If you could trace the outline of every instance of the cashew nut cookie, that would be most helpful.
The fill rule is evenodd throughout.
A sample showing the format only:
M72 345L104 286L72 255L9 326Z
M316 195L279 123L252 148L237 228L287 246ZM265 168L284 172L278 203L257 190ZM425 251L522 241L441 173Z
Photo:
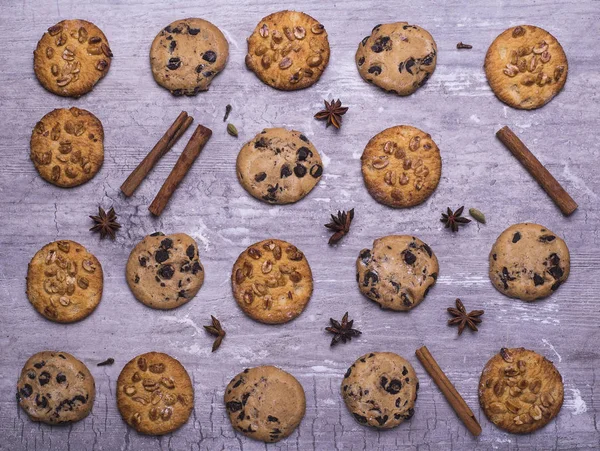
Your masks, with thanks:
M529 25L522 25L505 30L495 39L487 51L484 66L489 85L499 100L512 107L520 109L533 109L541 107L547 103L558 94L566 82L568 70L567 58L561 45L550 33L538 27Z
M39 41L34 53L34 70L37 77L44 88L53 93L61 96L77 98L91 91L98 81L106 75L109 69L113 55L105 35L97 26L87 21L74 19L75 20L64 20L49 28Z
M364 38L359 45L355 57L356 63L360 74L363 79L387 91L403 96L409 95L425 84L435 70L437 58L437 46L431 34L421 27L403 22L377 25L372 31L371 35Z
M183 233L165 235L159 231L144 238L131 252L126 267L126 279L133 294L138 300L149 307L157 309L173 309L186 303L194 297L203 285L204 277L204 270L199 258L199 254L197 244L193 238Z
M231 277L233 294L238 304L245 313L252 318L263 323L272 324L277 324L289 322L301 314L309 301L313 290L313 283L311 269L303 253L295 246L285 241L274 239L270 239L253 244L240 254L233 267Z
M404 235L392 235L376 239L373 243L373 249L362 249L356 262L357 274L357 282L361 293L378 304L381 308L402 311L410 310L423 301L431 287L436 283L439 270L438 261L436 256L428 245L416 237Z
M248 53L245 60L247 67L252 71L266 84L280 90L296 90L306 88L317 82L328 64L330 53L330 49L326 31L323 25L310 16L302 12L286 11L274 13L262 19L248 39Z
M255 198L271 204L286 204L296 202L304 197L314 188L321 178L323 171L323 166L320 155L312 143L304 135L297 131L280 128L273 128L264 130L243 146L238 155L236 165L238 179L243 188Z
M567 280L570 270L570 255L566 243L550 230L539 224L523 223L510 226L500 235L492 247L489 258L489 276L496 289L507 296L527 301L533 301L548 296L555 291Z
M419 384L415 371L409 362L397 354L388 352L377 352L364 355L355 361L345 374L341 387L341 394L349 411L360 424L374 427L380 429L388 429L400 425L403 421L411 419L414 414L414 410Z
M150 60L152 71L155 81L176 96L185 95L195 95L208 89L212 79L224 69L228 58L228 43L222 32L213 24L205 20L197 18L189 18L176 21L161 30L152 43L150 54Z
M361 165L364 182L370 195L377 201L390 207L403 208L417 205L425 201L435 190L439 182L441 175L442 162L439 149L430 135L412 126L401 125L386 129L373 137L366 146L361 158Z
M226 388L224 399L226 410L232 425L236 430L251 438L266 442L277 442L289 436L298 426L304 416L306 407L305 393L302 386L294 376L274 366L262 366L248 369L233 378Z
M37 252L29 263L26 281L26 293L30 302L37 311L51 321L62 323L69 323L78 321L90 315L101 301L103 287L103 271L100 262L80 244L70 240L63 240L49 243Z
M138 432L149 435L164 435L176 430L186 423L194 407L194 389L188 373L179 361L167 354L156 352L149 352L136 357L126 364L119 375L117 383L117 406L124 421Z
M562 407L564 392L562 377L551 361L537 353L523 348L502 348L499 353L492 357L485 366L482 372L479 384L479 399L481 406L489 420L497 426L511 433L530 433L545 426L556 416Z
M56 109L46 114L36 125L33 130L30 142L30 157L40 176L45 180L57 186L66 188L78 186L92 179L100 169L104 160L104 133L102 124L98 118L88 111L73 107L68 109Z

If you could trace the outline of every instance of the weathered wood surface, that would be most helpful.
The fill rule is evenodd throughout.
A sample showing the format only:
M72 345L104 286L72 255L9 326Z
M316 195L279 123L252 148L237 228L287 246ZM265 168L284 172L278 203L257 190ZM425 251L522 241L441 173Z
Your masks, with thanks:
M234 0L196 2L148 0L79 2L0 1L0 103L0 204L2 208L0 262L0 449L13 450L255 450L268 448L232 431L222 403L223 390L230 378L249 365L275 364L297 376L307 394L307 415L293 436L269 449L304 450L599 449L600 435L597 425L598 398L600 257L598 157L600 4L596 1L430 1L408 2L359 0L298 2ZM477 402L477 384L482 366L502 346L525 346L553 359L565 381L565 403L557 419L536 434L516 436L503 433L487 421ZM292 241L306 253L315 277L315 294L304 314L290 324L272 327L253 322L236 307L228 281L232 264L245 247L268 236ZM481 67L488 44L506 27L523 23L537 24L558 37L569 58L569 76L564 91L545 108L531 112L508 109L492 95ZM301 92L278 92L262 84L244 65L245 39L263 15L285 8L301 9L319 19L328 29L332 51L331 61L319 84ZM379 205L366 193L360 173L359 156L370 137L385 128L406 122L430 132L442 151L444 169L438 190L424 205L408 210L393 210ZM242 144L263 127L284 126L301 130L316 144L326 164L323 180L308 197L294 206L272 207L255 201L240 187L235 176L235 158ZM181 430L161 438L141 436L124 425L115 404L115 381L122 367L132 356L151 350L165 351L182 361L193 378L196 391L194 415ZM45 320L31 308L24 293L27 262L41 246L60 237L80 241L100 259L105 271L105 292L98 310L78 324L58 325ZM541 222L564 238L572 251L572 271L568 282L549 299L529 304L502 297L487 278L487 254L497 235L509 225L525 221ZM356 254L378 237L394 233L413 233L429 243L440 260L440 279L425 302L409 314L383 311L358 293L353 276ZM206 284L193 301L174 311L153 311L132 298L123 273L129 251L142 236L157 230L188 233L198 241L206 271ZM106 133L105 166L89 184L70 190L57 189L40 179L28 157L31 127L50 109L74 105L91 110L103 121ZM388 349L409 358L422 381L414 419L393 430L380 433L361 426L348 414L338 391L345 369L362 353ZM13 388L23 363L32 353L49 348L70 352L88 364L97 382L97 400L91 416L67 428L33 424L16 405ZM32 70L32 52L44 29L64 18L85 18L98 24L108 37L115 56L110 72L94 91L77 101L50 95L38 84ZM208 91L193 98L175 98L153 82L148 61L149 46L156 33L172 20L192 16L204 17L221 28L230 42L230 62ZM396 98L362 82L353 63L356 46L375 24L399 20L417 23L433 33L439 48L438 68L426 86L408 98ZM159 220L146 210L183 148L184 139L160 163L130 200L119 194L118 187L183 108L215 133ZM509 125L581 205L576 213L567 219L493 135L503 125ZM425 343L475 412L484 429L478 440L468 434L415 358L414 350ZM485 308L481 331L457 338L455 329L446 326L446 308L459 296L469 308ZM479 207L488 216L488 226L472 224L453 236L438 222L441 209L463 205ZM87 231L98 205L115 207L123 225L116 242L102 241ZM364 335L332 350L324 329L330 316L340 319L347 309ZM337 247L328 247L325 223L331 211L356 207L356 218L350 235ZM311 118L325 98L339 98L350 108L340 133ZM219 352L210 354L211 338L201 329L214 313L229 332ZM222 119L226 103L234 105L231 120L241 133L237 140L227 135ZM112 355L117 361L112 367L97 368L94 364ZM458 41L473 44L473 50L455 50Z

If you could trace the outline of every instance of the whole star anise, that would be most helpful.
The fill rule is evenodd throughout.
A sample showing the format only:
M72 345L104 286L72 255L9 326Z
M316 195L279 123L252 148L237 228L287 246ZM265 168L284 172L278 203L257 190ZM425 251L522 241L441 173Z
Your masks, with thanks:
M467 325L474 331L478 331L477 325L483 321L480 316L484 314L484 310L474 310L468 313L467 313L463 303L458 297L456 300L456 308L448 308L447 311L455 317L448 320L448 325L454 325L458 324L458 335L460 336Z
M96 224L89 230L95 232L99 232L101 239L105 238L106 236L110 236L113 240L115 237L115 233L122 226L116 221L117 216L113 208L111 207L107 214L102 207L99 207L99 211L98 216L89 216Z
M356 337L362 334L360 331L352 328L353 324L353 320L348 321L348 312L346 312L342 319L341 323L331 318L330 319L331 326L326 328L325 330L334 334L330 346L334 346L341 341L344 343L351 340L352 337Z
M447 213L442 213L441 222L445 223L445 228L450 228L454 232L458 232L459 225L464 225L472 221L471 220L461 216L464 210L464 206L462 206L454 212L448 207L447 209Z
M350 231L350 226L354 216L354 209L352 209L347 212L345 211L338 211L336 215L331 214L332 221L324 226L335 232L329 239L329 244L332 245L340 241L342 237L346 235Z
M217 337L213 343L212 352L215 352L220 346L222 341L226 334L222 328L219 320L211 315L212 325L207 326L203 326L208 333L212 335Z
M339 130L342 124L342 116L347 112L348 108L346 107L342 107L341 101L339 99L335 101L333 99L330 103L324 100L325 109L320 111L313 116L317 119L322 120L327 119L327 126L332 125Z

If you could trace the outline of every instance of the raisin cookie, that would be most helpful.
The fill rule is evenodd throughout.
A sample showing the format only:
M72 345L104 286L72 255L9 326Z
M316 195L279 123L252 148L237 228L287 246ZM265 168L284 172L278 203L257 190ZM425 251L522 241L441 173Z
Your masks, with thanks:
M412 126L402 125L386 129L373 137L366 146L361 158L361 166L364 182L370 195L377 201L390 207L401 208L415 206L425 201L435 190L440 180L442 163L439 149L430 135Z
M30 157L37 171L43 179L57 186L66 188L80 185L92 179L100 169L104 160L104 133L102 124L98 118L88 111L73 107L68 109L56 109L46 114L36 125L33 130L30 142Z
M405 22L397 22L388 24L377 25L372 31L371 35L364 38L359 45L355 57L356 63L360 74L363 79L387 91L403 96L409 95L425 84L435 70L437 57L437 46L431 34L419 26L409 24Z
M248 39L248 53L245 60L246 66L258 76L260 80L268 85L281 90L296 90L306 88L314 84L320 78L328 63L330 54L330 49L326 31L323 25L307 14L300 12L286 10L274 13L262 19Z
M47 244L35 254L28 266L26 281L26 293L29 300L35 309L49 320L61 323L69 323L81 320L92 313L101 300L103 288L103 271L100 262L80 244L70 240L62 240Z
M402 311L410 310L423 301L429 290L436 282L439 270L437 258L428 245L416 237L401 235L393 235L376 239L373 243L373 249L362 249L356 262L357 274L357 282L361 293L378 304L381 308Z
M276 367L270 366L262 366L248 369L233 378L226 388L224 399L226 410L233 427L248 437L265 442L277 442L287 437L297 428L305 414L306 404L304 389L297 379L288 373Z
M34 53L34 70L37 77L44 88L53 93L61 96L77 98L93 89L97 82L105 76L109 69L113 55L105 35L97 26L84 20L64 20L49 28L39 41Z
M94 379L86 366L73 356L64 352L44 351L33 355L26 363L22 370L17 386L16 400L32 420L49 424L59 424L79 421L85 418L91 412L95 398L95 384Z
M164 435L176 430L186 423L194 407L194 389L188 373L179 361L167 354L156 352L150 352L137 356L124 366L117 380L117 406L124 421L138 432L149 435Z
M208 89L213 78L223 70L227 62L229 48L228 43L222 32L213 24L205 20L197 18L190 18L176 21L161 30L152 43L150 54L150 60L152 71L155 81L176 96L185 95L195 95Z
M323 172L323 165L319 154L314 146L304 135L297 131L280 128L264 129L253 139L244 145L238 154L236 166L238 179L243 188L254 197L270 204L286 204L295 202L306 196L320 180Z
M499 100L512 107L520 109L533 109L541 107L547 103L559 93L566 81L568 69L567 59L562 47L555 37L541 28L529 25L522 25L505 30L495 39L487 51L484 67L489 85Z
M479 398L481 406L489 420L497 426L511 433L529 433L541 428L550 422L558 413L562 407L564 392L562 377L551 361L537 353L523 348L502 348L500 352L490 359L485 366L482 372L479 384Z
M240 254L233 267L231 278L233 294L238 304L247 315L258 321L269 324L278 324L288 322L300 315L309 301L313 290L313 283L311 269L303 253L296 247L287 242L274 239L270 239L253 244Z
M496 289L507 296L527 301L533 301L547 296L556 290L568 278L570 270L570 254L565 242L551 231L541 225L528 223L514 225L506 229L498 238L492 248L489 258L489 276Z
M204 278L204 270L199 258L198 246L192 237L182 233L165 236L161 231L145 237L131 252L126 267L126 277L130 288L137 299L144 304L154 309L170 309L178 307L186 303L195 296L203 284Z

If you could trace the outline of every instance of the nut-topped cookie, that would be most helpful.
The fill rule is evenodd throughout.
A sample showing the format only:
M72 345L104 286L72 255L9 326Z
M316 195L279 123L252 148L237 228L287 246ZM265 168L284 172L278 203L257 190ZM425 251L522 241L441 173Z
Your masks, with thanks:
M41 84L49 91L57 95L76 98L92 90L96 83L106 75L109 69L113 55L105 35L97 26L84 20L64 20L49 28L39 41L34 53L34 71Z
M568 65L566 56L562 47L555 37L543 29L530 25L520 25L506 30L497 37L490 46L486 55L484 66L488 82L494 93L501 101L512 107L522 109L534 109L543 106L558 94L565 84L568 71Z
M286 10L271 14L260 21L252 34L248 39L248 53L245 60L247 67L255 73L264 83L275 88L283 90L297 90L311 86L320 78L329 61L330 51L327 35L324 26L307 14L300 12Z
M49 320L62 323L69 323L81 320L92 313L101 300L103 288L103 271L100 263L95 256L88 252L85 247L73 241L61 240L46 245L36 253L29 264L26 280L26 293L29 300L35 309Z
M551 361L537 353L523 348L501 348L500 353L489 359L482 372L479 384L479 398L481 406L489 420L497 426L511 433L529 433L541 428L550 422L558 413L562 406L564 395L562 377Z
M442 163L439 149L430 135L412 126L402 125L386 129L373 137L366 146L361 157L361 168L364 181L370 195L379 202L388 206L398 208L415 206L425 201L435 190L440 180Z
M238 304L247 315L256 320L268 324L276 324L285 323L297 317L303 311L310 299L313 289L313 283L311 269L303 253L295 246L285 241L274 239L269 239L253 244L241 253L233 267L231 277L233 294Z

